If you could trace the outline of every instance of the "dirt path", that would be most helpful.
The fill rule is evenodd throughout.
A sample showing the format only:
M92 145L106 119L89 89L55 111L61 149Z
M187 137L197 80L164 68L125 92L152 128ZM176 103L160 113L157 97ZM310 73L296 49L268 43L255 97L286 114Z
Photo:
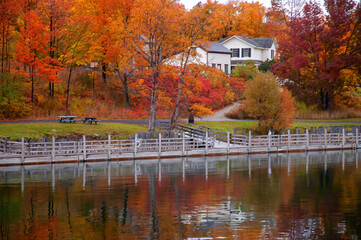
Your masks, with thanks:
M226 117L225 114L229 112L233 109L238 107L240 103L238 102L236 102L218 111L214 112L214 115L201 118L195 118L195 121L236 121L238 120L233 120Z

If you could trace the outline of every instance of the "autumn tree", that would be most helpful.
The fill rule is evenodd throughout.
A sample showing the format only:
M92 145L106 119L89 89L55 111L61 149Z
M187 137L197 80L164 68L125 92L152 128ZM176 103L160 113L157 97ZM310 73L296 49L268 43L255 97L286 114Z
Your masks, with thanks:
M248 37L267 37L267 31L265 31L265 24L264 20L265 14L265 7L258 2L252 3L241 1L232 0L225 4L220 4L215 1L209 1L202 6L206 11L209 17L210 21L208 30L208 34L209 40L217 41L222 38L228 38L234 35L238 35Z
M264 133L271 129L277 131L288 126L291 121L291 117L295 114L294 105L294 100L289 92L286 88L282 88L277 82L274 76L270 73L259 73L251 80L247 81L243 95L245 99L244 102L244 110L249 116L258 120L258 131Z
M69 113L69 105L70 85L73 71L77 66L81 66L86 64L89 58L87 55L89 47L90 48L92 40L89 36L90 35L89 17L90 17L87 11L84 7L83 1L78 0L72 2L72 10L71 14L68 19L68 22L66 28L67 34L63 38L63 46L61 54L59 58L60 64L65 67L66 67L69 72L67 79L66 88L65 95L66 93L65 108L65 114L68 115Z
M204 34L205 34L207 27L209 23L209 19L206 13L200 8L196 7L182 15L181 24L181 28L179 32L177 37L180 39L178 47L180 53L176 55L179 71L177 93L175 105L172 115L171 120L171 129L175 128L178 119L186 107L188 99L188 94L184 92L184 82L187 78L186 74L190 71L189 66L193 60L197 59L197 47L206 48L209 43L206 43ZM181 104L182 99L183 101L182 107Z
M4 0L0 2L0 39L1 47L0 45L1 59L0 72L2 73L6 72L10 72L11 53L11 44L12 44L11 40L15 35L15 23L16 19L19 15L19 11L20 5L18 1L14 0Z
M47 41L43 34L45 31L45 26L39 18L39 17L35 10L30 10L25 13L23 21L20 25L20 31L19 40L17 46L17 60L23 63L29 74L31 85L31 101L34 102L34 96L36 79L41 76L46 68L45 56L47 55L46 49Z
M131 22L131 27L128 31L132 31L132 47L142 61L138 67L149 73L149 78L147 79L151 84L150 106L149 113L149 131L155 131L155 124L157 108L157 100L158 82L166 59L178 53L179 39L176 38L179 27L179 21L181 13L185 11L183 6L171 0L151 0L153 1L138 0L135 5Z
M359 37L361 25L360 16L360 5L350 0L326 0L326 7L328 14L324 15L320 6L316 3L306 3L303 9L302 15L290 21L287 36L279 41L279 60L274 66L273 71L294 94L300 99L309 104L316 103L324 110L335 107L334 102L335 96L339 95L349 84L343 76L342 72L346 70L353 70L359 66L361 60L360 47L356 42Z
M122 0L118 2L117 11L118 12L117 17L113 17L111 25L113 26L112 35L114 42L107 55L107 60L111 63L108 67L115 71L122 84L122 90L124 94L125 107L126 111L130 109L130 91L129 86L135 79L135 57L136 53L132 49L131 39L132 35L128 33L131 26L131 21L132 13L135 4L135 0L130 0L126 1Z
M55 94L55 84L60 82L57 74L62 68L59 60L63 47L63 38L66 33L65 28L69 14L70 6L68 0L62 0L58 1L52 0L40 0L35 3L28 1L23 7L22 18L19 22L20 33L19 34L19 41L17 45L17 57L18 61L22 62L28 70L30 76L32 88L31 98L34 102L34 93L35 77L46 81L49 85L49 98L54 100Z
M60 82L57 75L58 72L63 69L59 61L59 59L64 48L64 37L67 33L67 27L68 19L70 14L71 6L71 1L67 0L39 0L38 7L37 7L39 16L46 28L42 36L47 39L47 44L45 47L48 54L43 58L47 65L44 71L44 76L45 80L49 82L49 97L54 100L55 94L55 84Z

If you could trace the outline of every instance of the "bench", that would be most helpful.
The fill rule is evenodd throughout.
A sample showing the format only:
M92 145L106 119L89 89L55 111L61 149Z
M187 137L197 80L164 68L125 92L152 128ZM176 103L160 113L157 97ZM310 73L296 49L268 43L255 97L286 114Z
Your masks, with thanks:
M61 123L74 123L78 120L74 119L77 117L75 116L58 116L58 122Z
M86 123L90 124L95 123L96 124L100 121L96 119L98 118L96 117L85 117L83 121L83 124Z

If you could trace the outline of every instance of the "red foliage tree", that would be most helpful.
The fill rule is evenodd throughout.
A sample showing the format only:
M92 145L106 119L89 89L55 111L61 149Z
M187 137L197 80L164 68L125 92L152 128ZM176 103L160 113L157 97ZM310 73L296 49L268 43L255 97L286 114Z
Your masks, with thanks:
M289 28L286 32L286 37L279 41L279 60L274 67L274 72L293 92L297 96L308 103L318 103L320 107L325 110L333 106L333 100L349 83L341 76L341 72L346 69L354 69L361 64L361 50L358 44L357 44L361 30L361 14L360 6L355 4L352 0L326 0L327 16L323 15L321 8L317 3L307 3L304 7L302 16L293 19L289 23Z

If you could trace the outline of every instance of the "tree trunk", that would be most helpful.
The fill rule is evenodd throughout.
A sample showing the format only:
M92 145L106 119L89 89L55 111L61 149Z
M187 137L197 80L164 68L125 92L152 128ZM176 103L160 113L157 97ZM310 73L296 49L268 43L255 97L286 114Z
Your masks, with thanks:
M67 84L66 99L66 115L68 115L68 104L70 87L71 73L72 75L73 66L71 66L69 72L68 80Z
M156 104L157 100L156 93L157 77L155 76L153 76L152 93L151 92L150 107L149 124L148 131L153 131L155 130L156 112L157 108Z
M35 68L31 67L31 102L34 103L34 69Z
M105 87L107 85L107 81L106 68L106 64L104 63L102 63L102 76Z
M129 110L130 108L130 101L129 97L128 84L127 80L128 80L126 72L124 75L123 73L123 84L124 88L125 100L125 109Z
M2 46L1 61L1 72L4 73L4 69L5 53L5 26L3 22L2 26L3 24L2 31Z
M321 100L321 104L322 110L328 110L330 107L330 100L329 95L327 90L323 89L321 89L320 94Z
M179 108L181 96L182 91L183 87L183 76L182 74L179 78L178 89L176 103L175 108L172 115L171 120L170 128L173 129L177 126L176 125L179 115Z

